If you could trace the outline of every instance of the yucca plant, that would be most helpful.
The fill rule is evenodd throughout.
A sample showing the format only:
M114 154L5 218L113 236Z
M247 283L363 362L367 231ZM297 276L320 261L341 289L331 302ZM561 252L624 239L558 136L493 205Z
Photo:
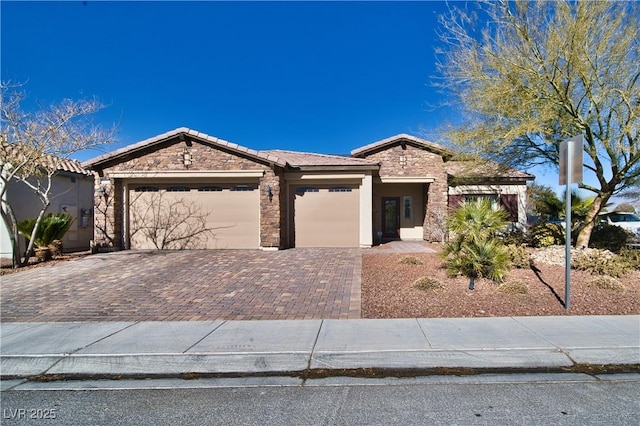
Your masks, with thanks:
M55 240L61 240L70 228L74 220L72 216L68 214L56 214L50 213L43 217L36 232L34 240L35 245L39 247L47 247ZM28 219L17 223L19 233L29 239L30 239L37 219Z
M469 289L473 291L475 284L475 279L485 277L497 282L501 282L511 266L507 250L500 240L495 236L508 225L508 214L502 209L494 210L488 201L480 200L470 203L464 203L449 217L448 228L451 234L450 240L444 247L441 255L445 260L445 265L450 275L462 274L470 279Z

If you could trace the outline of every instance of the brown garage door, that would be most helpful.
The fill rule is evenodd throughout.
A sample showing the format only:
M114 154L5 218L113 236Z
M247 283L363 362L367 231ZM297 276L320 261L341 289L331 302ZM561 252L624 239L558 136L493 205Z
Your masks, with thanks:
M259 248L259 194L257 184L191 184L187 185L179 184L148 185L130 185L129 196L129 235L131 248L144 249L176 249L201 248L214 249L237 248Z
M293 187L295 199L294 203L295 247L359 247L359 190L357 185L306 185Z

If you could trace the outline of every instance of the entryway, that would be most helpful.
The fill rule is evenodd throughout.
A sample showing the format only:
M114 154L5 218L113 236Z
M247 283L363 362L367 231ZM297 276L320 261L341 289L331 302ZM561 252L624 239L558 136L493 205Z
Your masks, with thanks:
M382 203L382 238L387 239L400 239L399 229L400 230L400 197L382 197L381 201Z

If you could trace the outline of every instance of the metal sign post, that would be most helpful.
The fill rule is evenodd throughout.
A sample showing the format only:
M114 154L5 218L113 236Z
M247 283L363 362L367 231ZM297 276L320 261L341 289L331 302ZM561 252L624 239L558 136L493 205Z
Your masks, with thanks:
M566 236L565 243L565 309L570 310L571 262L571 244L572 240L571 235L571 185L573 182L578 183L582 181L582 170L583 136L579 135L560 143L560 162L559 185L566 184L565 209L566 215L565 232Z

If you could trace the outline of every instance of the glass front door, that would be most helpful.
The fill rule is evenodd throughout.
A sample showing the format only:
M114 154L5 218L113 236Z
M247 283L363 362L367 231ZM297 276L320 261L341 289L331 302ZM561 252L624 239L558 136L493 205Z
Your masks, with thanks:
M400 218L400 198L396 197L382 197L382 226L383 238L399 238Z

